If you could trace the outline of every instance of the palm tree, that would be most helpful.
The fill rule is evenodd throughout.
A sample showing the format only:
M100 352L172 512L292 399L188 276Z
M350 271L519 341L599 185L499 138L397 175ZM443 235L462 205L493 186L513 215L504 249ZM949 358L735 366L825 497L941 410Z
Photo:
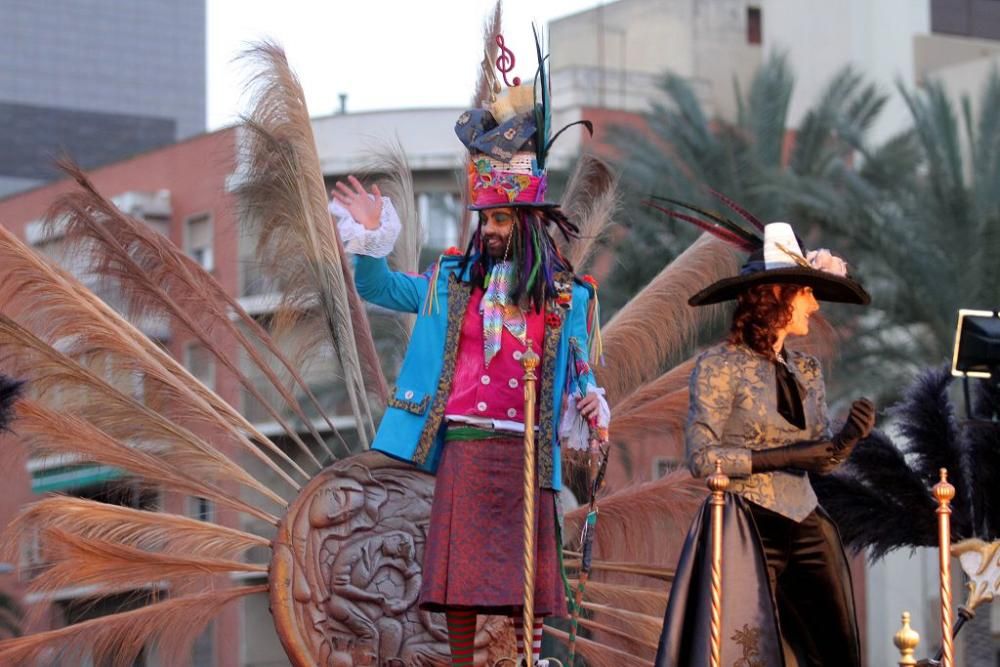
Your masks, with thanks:
M849 163L851 145L844 138L864 136L888 98L848 67L833 78L817 103L806 115L789 152L788 113L795 79L784 54L774 54L759 68L746 95L737 89L738 113L734 123L707 116L692 86L685 78L672 74L665 77L661 87L671 105L655 104L646 117L646 129L616 128L611 138L619 154L627 206L623 222L627 233L617 249L621 266L609 282L608 299L611 308L622 302L691 241L695 231L666 221L663 216L640 205L652 193L709 206L717 204L706 192L706 186L726 194L764 219L801 219L796 215L799 202L773 186L776 180L791 186L824 178Z
M942 82L930 81L920 92L898 87L910 113L913 125L874 149L861 140L850 142L860 157L857 170L844 165L824 180L811 182L809 188L780 188L833 238L850 246L859 270L872 289L875 304L844 349L844 368L849 375L890 390L905 385L919 369L945 361L951 352L957 308L995 309L1000 301L1000 187L1000 74L993 70L984 83L976 119L967 95L957 102L949 97Z
M739 112L734 123L707 117L689 82L675 74L666 77L662 87L671 105L654 105L644 130L620 128L613 134L626 188L623 242L617 248L621 264L605 289L606 308L614 309L687 244L694 233L639 205L652 192L712 207L706 186L725 193L766 220L791 219L808 246L826 242L852 260L852 268L872 290L875 304L860 317L851 309L834 316L844 327L837 375L888 400L922 368L946 359L952 342L957 307L995 308L1000 298L1000 187L1000 74L993 72L985 83L976 119L968 97L956 105L940 82L931 82L919 93L899 86L914 125L876 146L868 132L889 97L849 66L835 75L794 132L785 130L794 77L783 54L769 57L756 74L746 95L737 90Z

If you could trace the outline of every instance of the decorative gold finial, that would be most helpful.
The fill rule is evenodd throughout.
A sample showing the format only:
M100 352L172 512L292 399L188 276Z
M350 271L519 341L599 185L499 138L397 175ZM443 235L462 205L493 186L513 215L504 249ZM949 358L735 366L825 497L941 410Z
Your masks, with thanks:
M947 481L947 468L940 468L940 481L934 485L932 490L934 497L938 500L939 504L943 505L951 501L955 495L955 487Z
M715 470L706 480L708 488L713 492L724 492L727 490L730 480L722 471L722 465L721 461L717 459L715 462Z
M534 350L533 347L533 341L529 338L526 342L526 349L522 356L521 361L523 367L526 373L534 373L537 369L540 363L540 358Z
M899 667L906 667L916 665L915 651L919 644L920 637L918 633L911 628L910 623L910 612L902 612L902 626L898 632L894 635L893 642L900 653Z

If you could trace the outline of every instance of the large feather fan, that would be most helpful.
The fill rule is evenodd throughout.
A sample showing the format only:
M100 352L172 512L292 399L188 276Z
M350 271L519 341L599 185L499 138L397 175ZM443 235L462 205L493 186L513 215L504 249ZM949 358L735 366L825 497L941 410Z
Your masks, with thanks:
M886 434L876 433L859 444L845 466L834 475L812 478L821 502L840 526L845 544L856 550L868 549L870 557L875 560L900 547L932 547L938 544L937 524L934 511L937 505L930 489L940 478L940 469L947 468L949 481L957 488L952 505L951 528L953 541L976 537L988 542L1000 538L1000 522L997 518L1000 471L1000 423L989 419L1000 404L997 389L984 384L977 393L977 413L988 417L960 422L948 391L952 379L947 368L928 370L918 377L892 412L897 421L901 439L895 445Z

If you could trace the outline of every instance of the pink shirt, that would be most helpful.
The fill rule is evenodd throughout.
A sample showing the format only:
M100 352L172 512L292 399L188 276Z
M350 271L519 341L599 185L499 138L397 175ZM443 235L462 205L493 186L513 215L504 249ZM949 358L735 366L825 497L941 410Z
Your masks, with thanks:
M484 291L476 287L471 295L462 326L451 394L445 410L446 416L464 416L524 423L523 368L520 361L526 347L504 328L502 334L500 350L491 361L489 367L485 366L483 322L480 306ZM527 328L527 339L532 341L534 351L541 356L544 331L544 312L536 313L532 310L525 313ZM540 387L541 371L537 372Z

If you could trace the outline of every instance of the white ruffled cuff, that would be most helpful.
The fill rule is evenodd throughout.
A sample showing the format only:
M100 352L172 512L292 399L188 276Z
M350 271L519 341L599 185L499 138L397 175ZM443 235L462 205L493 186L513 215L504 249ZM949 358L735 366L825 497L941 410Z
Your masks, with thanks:
M372 230L367 229L353 218L346 208L334 199L329 202L328 210L336 221L340 237L348 253L356 254L379 258L389 256L401 231L401 224L398 214L389 198L384 196L379 228Z
M559 433L560 442L566 451L589 452L593 440L607 440L607 436L610 419L610 409L605 398L605 390L588 383L587 394L596 393L599 397L599 403L598 414L594 424L583 417L577 409L577 402L581 397L576 391L568 396L564 410L560 420Z

